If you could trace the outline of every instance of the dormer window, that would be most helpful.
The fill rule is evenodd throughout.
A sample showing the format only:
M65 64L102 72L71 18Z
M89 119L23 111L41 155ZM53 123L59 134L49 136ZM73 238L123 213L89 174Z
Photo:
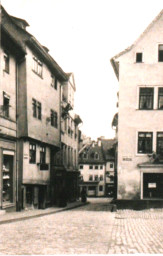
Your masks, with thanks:
M159 44L158 55L158 60L159 62L163 62L163 44L161 44L160 46Z
M94 159L97 159L95 160L99 159L99 154L96 152L94 155Z
M138 52L140 53L136 53L136 63L141 63L142 61L142 53Z
M83 159L87 159L87 153L83 153Z

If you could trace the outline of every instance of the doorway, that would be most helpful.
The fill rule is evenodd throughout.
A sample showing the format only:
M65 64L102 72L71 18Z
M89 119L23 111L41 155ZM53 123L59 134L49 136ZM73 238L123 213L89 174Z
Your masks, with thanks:
M143 176L143 198L148 198L155 199L160 198L158 199L163 199L163 173L144 173Z

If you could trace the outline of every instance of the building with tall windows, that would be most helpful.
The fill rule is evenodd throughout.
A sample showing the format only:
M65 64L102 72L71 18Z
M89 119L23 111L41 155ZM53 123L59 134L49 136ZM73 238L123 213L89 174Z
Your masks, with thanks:
M118 135L118 164L117 168L118 180L118 199L163 199L163 111L163 77L162 73L163 67L163 10L147 28L141 36L128 48L111 59L112 66L119 81L119 101L118 122L118 127L117 131Z
M4 173L4 177L1 175L3 191L1 196L3 205L15 206L16 201L17 210L28 208L44 208L57 202L55 200L62 190L64 185L58 182L58 169L62 172L66 171L65 179L66 187L76 186L77 178L71 178L67 181L70 176L76 177L78 156L78 124L82 121L78 115L68 113L74 107L74 96L75 86L73 74L65 73L50 55L47 47L41 45L35 37L29 33L26 29L29 24L25 20L9 15L3 7L1 7L2 18L1 23L1 28L2 44L0 50L1 61L0 72L0 81L1 85L0 90L1 96L0 129L0 135L2 143L0 147L2 158L0 156L0 164ZM67 138L64 137L63 124L65 129ZM62 168L63 166L66 161L66 169ZM72 175L66 174L69 170ZM68 199L73 198L71 194Z

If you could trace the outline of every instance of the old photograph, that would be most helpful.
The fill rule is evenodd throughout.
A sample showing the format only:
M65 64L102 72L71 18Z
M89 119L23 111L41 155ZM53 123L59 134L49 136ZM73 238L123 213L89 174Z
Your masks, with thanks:
M0 0L0 255L38 255L103 254L158 254L163 255L163 12L161 0L49 0Z

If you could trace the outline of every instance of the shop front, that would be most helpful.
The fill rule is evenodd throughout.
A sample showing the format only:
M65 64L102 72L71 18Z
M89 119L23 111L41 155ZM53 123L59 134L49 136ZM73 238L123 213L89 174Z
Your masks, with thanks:
M0 178L1 176L0 193L0 207L1 209L5 209L6 211L10 210L16 210L16 194L17 190L16 183L16 155L15 151L16 147L16 143L15 142L5 141L0 141L0 163L1 171Z

